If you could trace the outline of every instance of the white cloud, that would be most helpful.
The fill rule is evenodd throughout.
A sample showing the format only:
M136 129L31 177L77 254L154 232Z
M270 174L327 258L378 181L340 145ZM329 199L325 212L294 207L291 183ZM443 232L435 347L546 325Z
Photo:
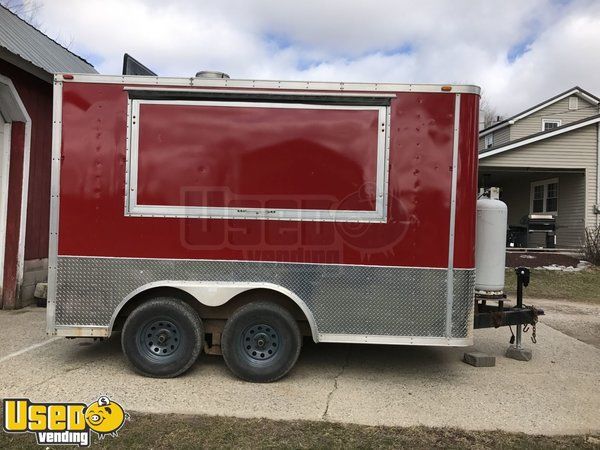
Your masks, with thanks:
M311 79L318 80L422 82L463 82L481 85L491 104L504 114L513 113L577 84L600 95L600 3L589 0L560 1L556 0L507 0L502 2L458 0L444 2L431 0L410 1L322 0L287 1L279 0L178 1L140 0L44 0L39 19L47 33L64 41L72 41L71 49L82 55L91 55L100 73L120 73L123 52L128 52L162 75L190 76L202 69L223 70L238 78ZM510 60L515 48L528 51Z
M535 42L531 43L531 49L506 70L506 78L495 84L494 96L499 99L497 103L508 110L511 102L507 99L501 100L502 94L509 91L514 93L515 103L519 105L531 104L533 99L541 100L577 84L596 95L600 95L600 29L600 4L596 3L590 8L584 11L576 11L566 17L553 27L544 31Z

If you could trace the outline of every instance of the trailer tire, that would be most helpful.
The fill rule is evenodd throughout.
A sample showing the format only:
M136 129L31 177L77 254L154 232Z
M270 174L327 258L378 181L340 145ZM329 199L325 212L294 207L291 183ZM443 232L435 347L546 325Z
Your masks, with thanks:
M202 321L194 309L186 303L176 298L166 297L158 297L144 303L133 310L125 322L122 332L121 341L123 351L135 371L145 376L159 378L169 378L178 376L190 368L198 358L203 346L204 333Z
M224 360L231 371L238 377L247 381L258 382L273 382L283 377L290 371L297 361L301 348L302 340L298 324L290 312L281 306L272 303L259 301L247 304L235 311L227 321L223 331L221 345Z

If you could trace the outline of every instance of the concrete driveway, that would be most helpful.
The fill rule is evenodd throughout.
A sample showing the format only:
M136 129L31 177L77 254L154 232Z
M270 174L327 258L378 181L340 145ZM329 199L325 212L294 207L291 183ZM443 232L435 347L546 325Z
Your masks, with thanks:
M466 429L497 429L548 434L600 432L600 349L543 324L538 325L538 344L533 346L526 335L526 344L534 349L534 359L529 362L519 362L502 357L510 335L508 329L476 331L476 349L497 356L496 368L475 368L461 362L462 349L360 345L306 344L296 367L286 379L272 384L253 384L240 381L231 375L220 357L202 356L190 372L176 379L160 380L141 377L130 371L121 352L118 338L101 343L88 340L49 339L44 335L45 309L29 308L21 311L0 311L0 397L27 397L35 401L92 401L102 394L109 394L129 411L222 415L279 419L325 420L365 424L407 426L416 425L460 427Z

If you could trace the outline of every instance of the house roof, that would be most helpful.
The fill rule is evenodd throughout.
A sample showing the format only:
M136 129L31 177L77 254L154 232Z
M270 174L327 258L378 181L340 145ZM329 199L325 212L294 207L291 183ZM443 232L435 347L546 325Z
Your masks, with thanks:
M600 99L587 91L577 86L563 92L517 114L480 131L478 136L482 137L490 133L511 125L515 122L524 118L548 106L572 95L577 95L589 102L595 105L600 104Z
M547 139L587 126L597 123L600 123L600 113L553 129L526 136L522 138L500 145L486 149L479 154L479 159L482 159L491 156L529 144Z
M60 72L87 73L97 73L93 66L87 61L56 42L6 8L0 5L0 50L5 50L49 74Z

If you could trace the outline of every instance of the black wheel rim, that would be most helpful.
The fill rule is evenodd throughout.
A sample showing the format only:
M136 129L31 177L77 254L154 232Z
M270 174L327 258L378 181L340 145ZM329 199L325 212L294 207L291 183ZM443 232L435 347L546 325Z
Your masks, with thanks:
M264 361L273 358L278 352L280 345L280 336L278 330L272 326L260 323L262 324L254 324L246 328L241 335L241 344L244 351L243 353L247 359L253 362L258 361Z
M174 354L179 347L181 340L181 331L176 322L168 319L157 319L149 322L141 329L138 341L138 347L145 355L155 358L167 358Z

